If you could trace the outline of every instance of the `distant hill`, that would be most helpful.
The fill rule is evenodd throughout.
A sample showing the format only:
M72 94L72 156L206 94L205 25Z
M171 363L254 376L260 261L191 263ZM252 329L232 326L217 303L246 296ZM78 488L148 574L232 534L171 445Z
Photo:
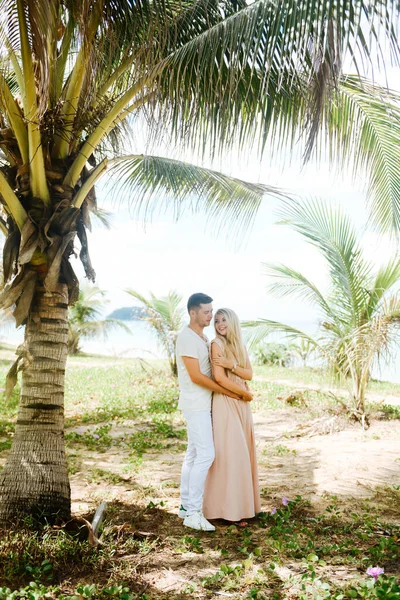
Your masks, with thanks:
M116 309L110 314L106 317L109 318L116 319L120 320L125 321L139 320L142 316L146 315L146 309L139 307L132 306L130 307L123 307Z

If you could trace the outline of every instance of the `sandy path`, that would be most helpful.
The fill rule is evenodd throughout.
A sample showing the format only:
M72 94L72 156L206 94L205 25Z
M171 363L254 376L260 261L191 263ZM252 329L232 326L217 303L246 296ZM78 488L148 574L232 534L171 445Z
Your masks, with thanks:
M372 495L372 489L376 486L389 486L400 483L400 424L396 421L375 421L367 431L363 431L360 426L348 427L342 431L327 435L316 436L274 440L274 444L281 444L284 455L270 456L267 443L274 431L270 418L255 415L256 433L259 446L260 484L268 488L272 494L281 491L292 497L298 494L311 498L327 494L352 497L368 497ZM285 424L290 425L290 421Z

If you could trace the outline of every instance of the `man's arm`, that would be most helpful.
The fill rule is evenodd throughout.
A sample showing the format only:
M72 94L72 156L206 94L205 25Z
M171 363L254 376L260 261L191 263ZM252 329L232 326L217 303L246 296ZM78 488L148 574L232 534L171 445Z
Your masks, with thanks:
M223 387L209 377L201 373L198 359L193 357L181 356L188 372L189 376L193 383L210 390L219 393L238 399L245 399L247 400L252 399L252 395L244 390L240 390L240 395L233 392Z

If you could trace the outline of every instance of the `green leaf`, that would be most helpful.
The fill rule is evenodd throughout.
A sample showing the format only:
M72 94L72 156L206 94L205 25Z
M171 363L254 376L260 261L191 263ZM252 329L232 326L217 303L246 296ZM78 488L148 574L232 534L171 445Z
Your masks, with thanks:
M307 561L315 563L316 562L318 562L319 558L316 554L312 553L310 554L308 554L306 558L307 560Z
M229 232L234 228L246 229L252 224L264 196L284 197L284 192L272 186L251 183L227 176L212 170L168 158L156 156L130 155L110 161L110 171L115 182L110 181L113 191L120 198L127 198L129 203L134 206L138 215L146 218L172 206L177 219L186 212L206 212L213 227L229 226Z

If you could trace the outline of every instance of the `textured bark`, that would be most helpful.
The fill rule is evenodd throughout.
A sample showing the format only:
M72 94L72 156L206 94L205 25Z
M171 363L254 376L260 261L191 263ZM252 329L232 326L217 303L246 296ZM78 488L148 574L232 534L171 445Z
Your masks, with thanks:
M37 290L30 312L25 334L24 364L22 372L22 382L20 403L15 434L10 454L3 470L0 474L0 521L12 521L16 514L29 514L53 522L58 519L70 518L70 492L64 442L64 383L67 354L68 330L67 316L68 304L68 290L66 284L59 284L55 292L50 293L41 288Z

